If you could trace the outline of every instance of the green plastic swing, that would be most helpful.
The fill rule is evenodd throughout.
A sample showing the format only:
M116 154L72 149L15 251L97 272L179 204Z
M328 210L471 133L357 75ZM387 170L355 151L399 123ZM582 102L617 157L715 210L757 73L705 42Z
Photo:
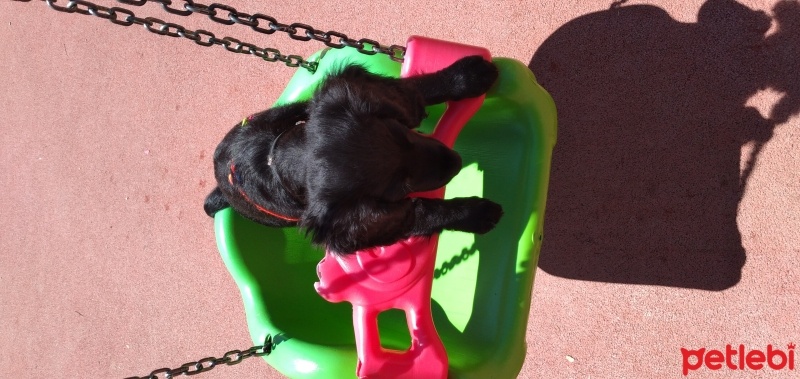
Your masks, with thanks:
M509 58L493 58L500 71L498 82L487 94L484 104L460 133L454 148L462 155L464 168L446 187L446 197L483 196L501 204L506 212L496 229L483 236L445 231L440 237L432 294L432 305L435 325L448 353L450 378L516 378L525 358L525 337L535 271L542 240L543 221L552 151L556 138L556 110L551 98L523 63ZM265 361L290 378L354 378L357 363L351 306L347 303L328 303L317 294L313 284L317 281L316 266L325 252L313 247L296 228L268 228L249 221L228 207L215 215L215 227L219 252L242 294L250 333L254 343L262 343L267 335L272 335L275 347ZM327 72L347 62L358 63L375 73L396 77L400 75L400 64L382 55L364 55L351 48L327 49L310 58L319 61L317 72L298 71L275 104L282 104L308 99ZM400 311L386 311L379 316L381 342L387 349L408 349L410 339L404 313ZM430 107L420 130L429 133L444 110L444 105Z

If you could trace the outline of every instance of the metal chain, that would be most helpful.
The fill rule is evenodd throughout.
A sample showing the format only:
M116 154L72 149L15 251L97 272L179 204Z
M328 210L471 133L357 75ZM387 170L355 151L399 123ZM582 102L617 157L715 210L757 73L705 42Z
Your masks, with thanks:
M387 54L392 60L402 62L407 48L397 45L385 46L374 40L363 38L357 40L349 38L346 34L334 31L324 32L302 23L282 24L273 17L259 13L251 14L239 12L231 6L215 3L208 5L196 3L192 0L176 0L184 2L183 9L173 7L173 0L116 0L121 3L140 7L149 1L160 4L167 13L185 16L195 13L208 16L212 20L223 25L241 24L249 27L255 31L269 35L277 31L287 33L290 38L302 41L315 40L333 48L353 47L363 54L372 55L379 53ZM84 0L68 0L64 6L57 4L57 0L41 0L46 2L50 8L60 12L90 15L105 19L117 25L128 26L135 24L144 26L146 30L159 35L173 37L182 37L193 41L197 44L205 47L218 45L233 53L248 54L256 56L270 62L280 61L290 67L302 67L313 73L317 68L317 62L310 62L298 55L283 55L278 49L258 46L230 37L219 38L211 32L200 29L193 31L178 24L167 22L151 17L139 18L130 10L119 7L107 7ZM260 26L263 22L269 23L266 28ZM220 13L226 13L228 18L220 17ZM12 0L29 3L32 0Z
M245 359L254 356L262 356L269 355L272 351L274 347L271 335L267 335L263 345L254 346L244 351L237 350L233 350L226 353L220 358L208 357L195 362L190 362L183 365L176 369L162 368L154 370L148 375L142 377L132 376L124 379L159 379L162 374L164 379L170 379L176 376L185 375L189 376L208 371L221 364L232 365L238 364Z
M354 47L362 54L373 55L379 53L385 54L395 61L402 62L407 48L397 45L385 46L374 40L365 38L357 39L349 38L346 34L334 31L323 31L306 24L300 23L284 24L279 22L273 17L259 13L251 14L237 11L234 7L224 4L214 3L207 5L196 3L192 0L116 0L122 3L137 6L142 6L148 2L160 4L165 11L176 15L185 16L195 13L206 15L215 22L226 25L240 24L249 27L255 31L269 35L277 31L287 33L291 39L303 41L315 40L333 48ZM182 9L172 4L184 2ZM266 27L260 26L265 22L267 23Z
M130 10L118 7L106 7L84 0L70 0L63 6L58 4L56 0L43 0L54 10L67 13L76 13L95 16L109 21L117 25L128 26L135 24L144 26L146 30L159 35L173 37L183 37L193 41L198 45L206 47L216 45L222 46L229 52L254 55L266 61L273 62L280 61L291 67L302 67L313 73L317 67L317 62L310 62L297 55L284 55L277 49L266 47L262 48L250 43L243 42L233 37L218 38L214 33L200 29L194 31L174 23L165 22L159 19L151 17L139 18ZM32 0L13 0L28 2Z

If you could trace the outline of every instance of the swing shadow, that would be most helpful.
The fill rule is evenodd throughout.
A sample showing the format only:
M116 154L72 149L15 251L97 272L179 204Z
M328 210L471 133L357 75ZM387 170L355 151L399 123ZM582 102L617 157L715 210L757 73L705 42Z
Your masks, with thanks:
M797 70L800 41L800 2L784 1L774 4L774 19L731 0L709 0L700 7L697 23L680 23L657 6L612 4L611 9L578 17L556 30L533 55L529 67L555 99L559 114L559 135L553 158L545 236L539 267L549 274L572 279L616 283L656 285L711 290L724 290L738 284L746 257L737 223L737 211L762 146L771 139L774 129L800 110L800 75ZM746 103L754 95L767 87L784 94L766 118ZM766 35L772 21L777 24L777 32ZM741 155L744 146L752 146L752 155Z

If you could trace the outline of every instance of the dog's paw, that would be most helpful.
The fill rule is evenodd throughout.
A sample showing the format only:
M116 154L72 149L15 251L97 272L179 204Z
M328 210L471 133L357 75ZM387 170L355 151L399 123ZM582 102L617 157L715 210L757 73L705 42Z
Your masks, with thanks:
M457 222L454 229L466 232L478 234L484 234L492 230L500 220L503 214L502 206L492 201L483 198L475 197L458 199L461 203L460 205L464 212L464 217Z
M496 81L499 75L497 67L493 63L486 60L480 56L469 56L460 59L447 68L456 98L469 98L479 96L487 92Z

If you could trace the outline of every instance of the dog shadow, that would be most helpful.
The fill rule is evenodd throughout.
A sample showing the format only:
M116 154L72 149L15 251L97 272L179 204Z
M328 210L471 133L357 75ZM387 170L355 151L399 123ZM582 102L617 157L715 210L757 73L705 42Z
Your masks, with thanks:
M627 5L617 2L609 10L584 15L560 27L537 49L528 66L555 100L559 115L559 135L553 157L544 242L538 267L558 277L601 282L656 285L711 290L724 290L738 284L746 257L737 223L738 208L762 147L771 139L774 129L800 110L800 76L797 69L800 44L800 2L782 1L773 6L774 19L731 0L709 0L699 8L697 23L681 23L654 5ZM746 103L754 94L769 87L783 95L766 118ZM766 34L774 21L778 31Z

